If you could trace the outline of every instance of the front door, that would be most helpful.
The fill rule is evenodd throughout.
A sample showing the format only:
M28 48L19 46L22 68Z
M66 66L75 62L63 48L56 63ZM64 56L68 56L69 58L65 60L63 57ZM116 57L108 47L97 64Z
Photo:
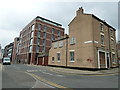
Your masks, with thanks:
M110 68L110 62L109 53L107 53L107 68Z

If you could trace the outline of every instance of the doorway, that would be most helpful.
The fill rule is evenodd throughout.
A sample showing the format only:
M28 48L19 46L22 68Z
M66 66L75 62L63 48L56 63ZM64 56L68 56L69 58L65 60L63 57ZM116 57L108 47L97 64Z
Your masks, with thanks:
M107 53L107 68L110 68L110 60L109 53Z

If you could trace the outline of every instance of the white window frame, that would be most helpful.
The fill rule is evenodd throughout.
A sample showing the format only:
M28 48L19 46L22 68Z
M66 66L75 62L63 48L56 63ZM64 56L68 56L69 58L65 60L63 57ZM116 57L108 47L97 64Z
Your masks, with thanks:
M69 59L69 62L75 62L75 50L69 50L69 57L70 55ZM71 60L71 54L70 53L74 53L74 60Z
M61 53L59 52L56 53L57 58L57 62L60 62L61 60ZM60 60L58 60L58 59L58 54L60 54L60 58L59 56Z

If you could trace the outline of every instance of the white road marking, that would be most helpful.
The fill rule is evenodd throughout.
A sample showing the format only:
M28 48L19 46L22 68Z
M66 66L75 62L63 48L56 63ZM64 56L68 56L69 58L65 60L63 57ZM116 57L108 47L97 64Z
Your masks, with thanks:
M46 72L46 70L27 70L27 72L38 72L38 71L44 74L45 74L58 77L65 77L62 75L55 75L51 73Z
M54 75L53 74L45 72L42 72L42 73L50 75Z
M63 77L63 75L57 75L55 76L62 77Z
M37 72L39 70L27 70L27 72Z

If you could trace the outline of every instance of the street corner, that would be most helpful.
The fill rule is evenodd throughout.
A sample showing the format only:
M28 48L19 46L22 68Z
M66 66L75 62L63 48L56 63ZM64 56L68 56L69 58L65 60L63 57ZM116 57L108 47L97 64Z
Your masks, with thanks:
M74 75L87 76L103 76L116 75L120 74L120 72L116 71L113 72L113 70L111 71L105 71L107 72L103 71L105 72L97 71L93 71L79 70L70 70L69 68L69 70L61 68L62 69L58 68L60 69L52 68L49 70L56 73L59 73L69 75Z

